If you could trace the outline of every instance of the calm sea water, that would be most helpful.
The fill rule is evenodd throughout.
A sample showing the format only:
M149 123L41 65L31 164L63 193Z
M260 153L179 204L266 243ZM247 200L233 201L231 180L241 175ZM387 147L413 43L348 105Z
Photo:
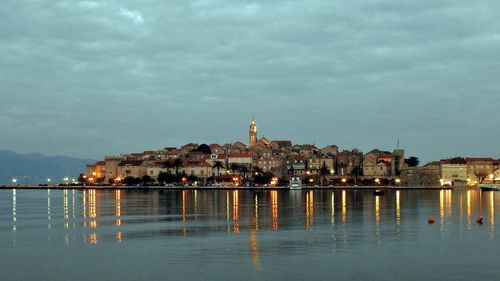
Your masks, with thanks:
M414 190L390 191L382 196L374 196L372 191L337 190L289 191L141 190L0 190L0 280L500 280L500 242L495 220L500 220L500 192L482 192L478 190ZM427 224L428 216L434 217L435 224ZM477 216L483 216L483 225L476 222Z

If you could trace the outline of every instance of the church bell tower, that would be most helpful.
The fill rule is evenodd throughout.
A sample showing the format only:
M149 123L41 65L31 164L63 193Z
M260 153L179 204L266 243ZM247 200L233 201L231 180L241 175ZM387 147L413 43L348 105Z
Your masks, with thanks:
M257 127L255 119L253 117L251 124L250 123L249 134L249 146L252 146L256 144L257 142Z

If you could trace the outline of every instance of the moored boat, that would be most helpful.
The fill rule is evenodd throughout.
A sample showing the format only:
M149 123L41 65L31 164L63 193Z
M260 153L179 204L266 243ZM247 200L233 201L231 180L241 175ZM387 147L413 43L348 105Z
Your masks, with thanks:
M288 186L290 190L298 190L302 189L302 182L300 178L298 177L292 177L290 180L289 184Z
M480 184L479 187L484 191L496 191L500 190L500 184Z

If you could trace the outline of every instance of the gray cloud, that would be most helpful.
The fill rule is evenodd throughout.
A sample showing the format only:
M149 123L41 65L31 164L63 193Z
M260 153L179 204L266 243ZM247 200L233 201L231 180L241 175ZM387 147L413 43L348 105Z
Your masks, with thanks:
M246 138L248 122L253 114L257 117L261 134L274 138L291 138L297 142L314 142L319 145L335 143L342 147L359 147L366 150L376 147L392 149L398 137L408 152L428 160L455 155L489 155L500 158L500 116L497 112L500 99L498 84L500 57L500 22L498 1L419 1L412 3L385 0L345 1L112 1L19 1L4 3L0 8L0 108L1 146L24 152L39 152L97 158L105 154L159 148L191 141L210 142L227 142Z

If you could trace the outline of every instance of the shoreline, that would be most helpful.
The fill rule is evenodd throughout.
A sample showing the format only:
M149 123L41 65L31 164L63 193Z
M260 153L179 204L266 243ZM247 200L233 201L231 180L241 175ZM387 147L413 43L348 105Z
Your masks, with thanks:
M192 187L182 186L173 187L157 186L46 186L24 185L22 186L0 186L0 190L250 190L254 191L259 190L290 190L287 186L267 187L246 187L242 186L236 187L223 187L201 186ZM419 186L411 187L397 186L399 187L391 186L315 186L307 187L302 187L302 190L375 190L379 189L386 190L442 190L465 189L479 189L475 187L451 187L447 186L443 187L439 186L431 186L425 187Z

